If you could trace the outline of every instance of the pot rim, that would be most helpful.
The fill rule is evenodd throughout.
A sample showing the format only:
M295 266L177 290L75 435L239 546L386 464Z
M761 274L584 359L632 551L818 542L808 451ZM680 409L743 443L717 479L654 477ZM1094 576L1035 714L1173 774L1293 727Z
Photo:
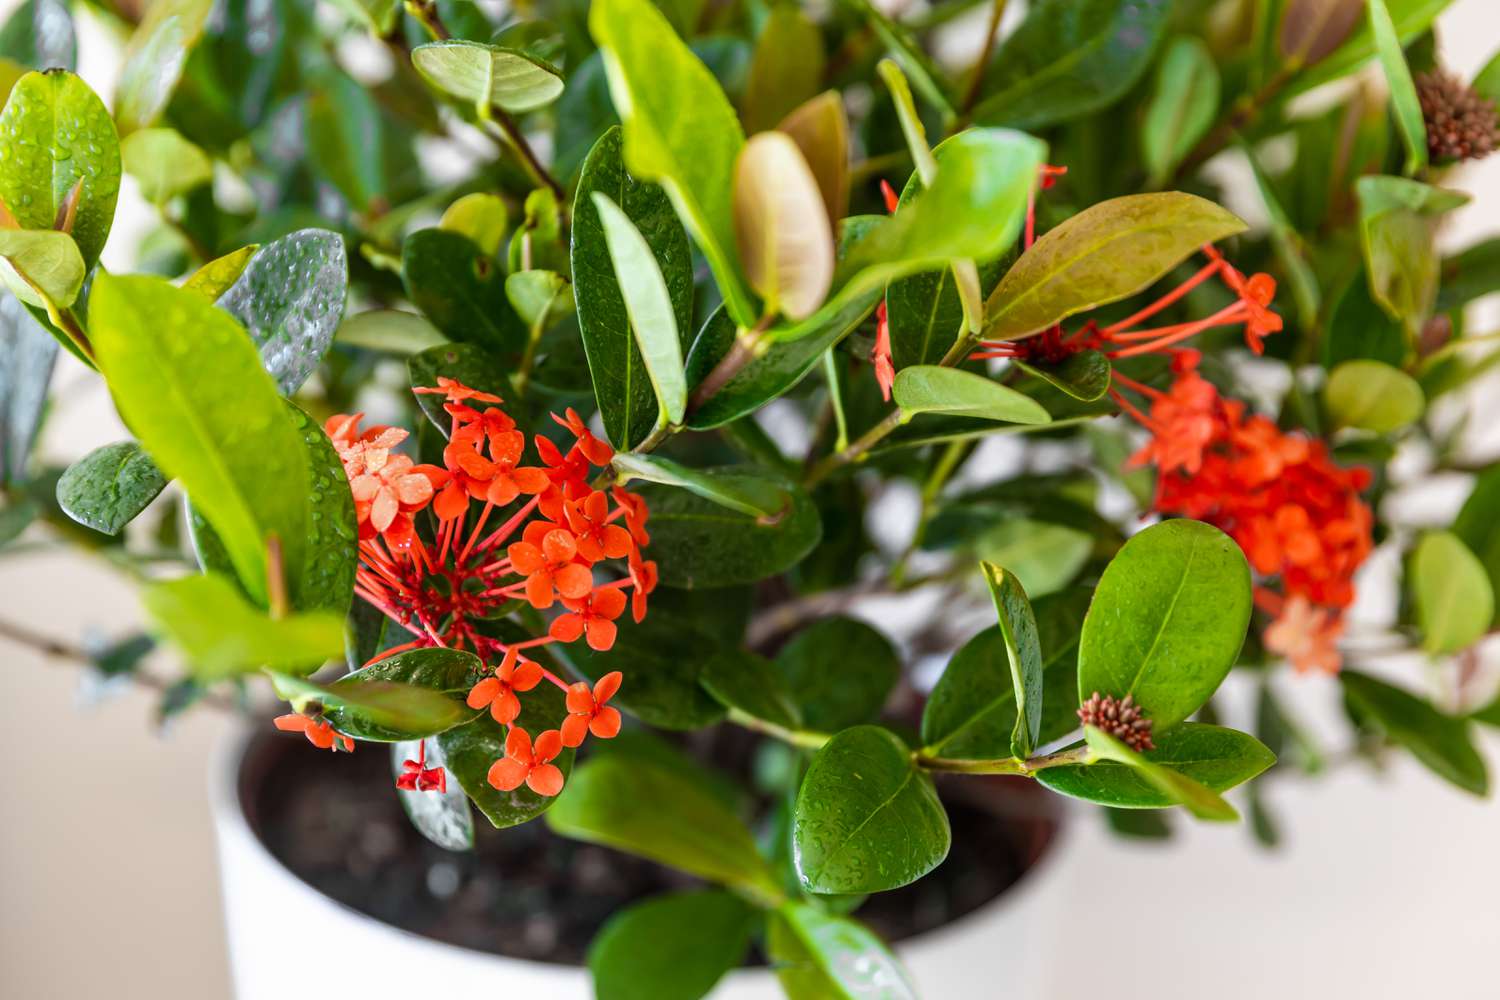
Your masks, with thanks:
M248 747L262 733L250 720L238 719L218 738L209 759L208 796L216 834L221 841L230 840L249 850L258 862L300 888L299 894L314 900L313 905L386 934L454 954L466 960L482 959L521 964L539 972L587 972L586 965L514 957L445 941L392 925L326 894L288 868L268 848L248 822L240 796L240 776ZM1042 891L1064 870L1059 855L1072 853L1080 838L1072 828L1079 812L1070 801L1061 800L1052 832L1035 860L1018 879L993 899L938 927L895 942L891 947L904 960L961 931L973 929L975 924L1002 909L1015 909ZM773 975L769 967L732 969L725 979ZM220 866L226 855L221 845Z

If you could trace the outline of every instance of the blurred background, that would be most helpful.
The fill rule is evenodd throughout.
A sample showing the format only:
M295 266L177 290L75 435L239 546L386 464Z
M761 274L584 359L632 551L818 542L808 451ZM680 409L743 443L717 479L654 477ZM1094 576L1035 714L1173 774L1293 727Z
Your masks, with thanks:
M1496 997L1492 954L1500 929L1493 891L1500 879L1500 805L1464 795L1401 755L1384 774L1337 766L1313 780L1287 770L1263 780L1264 799L1280 820L1282 844L1274 851L1258 846L1245 828L1178 824L1172 841L1143 843L1112 837L1093 811L1077 816L1065 935L1077 942L1092 919L1110 927L1059 956L1049 997L1073 997L1109 969L1111 997L1303 997ZM226 713L202 707L158 727L154 692L102 687L64 659L51 659L0 637L0 663L9 693L0 703L0 729L10 740L0 818L0 997L33 1000L102 996L167 1000L230 996L206 779L209 755L236 721ZM138 628L141 615L131 585L105 563L75 552L36 551L0 561L0 618L72 646ZM123 433L101 382L64 356L54 377L59 403L39 445L47 462L64 463ZM1479 68L1500 42L1500 1L1456 0L1438 22L1442 60L1467 78ZM1447 246L1461 246L1500 232L1500 154L1445 181L1475 196L1443 235ZM122 270L151 217L127 176L105 265ZM116 47L81 13L79 71L101 95L114 90ZM1337 686L1320 678L1284 676L1278 689L1312 721L1334 713ZM1435 519L1449 516L1464 497L1464 483L1433 483L1406 501L1429 505ZM1392 561L1373 558L1361 579L1360 616L1376 617L1387 599L1378 579ZM1500 451L1500 424L1492 404L1482 409L1474 448L1490 460ZM1171 955L1169 976L1136 981L1128 974L1141 950ZM1420 662L1392 665L1392 670L1419 677ZM1492 401L1500 383L1490 381L1477 396ZM2 18L19 0L0 0ZM1496 303L1479 304L1493 321ZM1250 217L1255 206L1230 205Z

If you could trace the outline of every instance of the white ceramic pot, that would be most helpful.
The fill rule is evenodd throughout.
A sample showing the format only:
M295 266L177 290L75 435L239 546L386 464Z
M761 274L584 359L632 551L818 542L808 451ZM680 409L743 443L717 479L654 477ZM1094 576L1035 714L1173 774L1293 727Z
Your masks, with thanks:
M382 923L324 895L291 873L268 851L248 825L239 797L239 775L250 732L234 731L215 753L210 779L210 796L217 836L230 957L237 1000L325 1000L330 997L358 997L362 1000L402 1000L431 995L435 987L481 996L525 996L548 1000L591 1000L594 992L586 969L497 956L429 939ZM1044 997L1059 915L1077 839L1064 821L1043 855L1019 883L988 905L940 929L901 942L897 950L925 1000L986 1000L1000 994L1019 997ZM746 969L728 974L712 994L712 1000L775 1000L783 995L770 971Z

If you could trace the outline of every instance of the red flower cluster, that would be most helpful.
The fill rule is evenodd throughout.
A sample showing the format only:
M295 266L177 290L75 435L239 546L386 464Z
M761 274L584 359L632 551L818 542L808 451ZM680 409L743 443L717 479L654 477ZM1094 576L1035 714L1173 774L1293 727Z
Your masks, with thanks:
M415 392L442 395L451 423L442 466L420 465L390 451L407 437L407 431L385 427L359 428L360 415L332 417L326 428L343 461L355 497L360 539L355 593L418 638L382 653L376 660L416 647L469 649L495 670L472 687L466 700L472 708L488 708L497 722L510 728L506 753L489 772L492 785L506 791L525 783L538 794L555 795L562 785L562 774L550 762L564 746L564 734L554 729L532 737L514 724L521 712L521 696L545 680L568 692L567 746L578 746L586 731L605 739L619 731L618 711L602 705L621 683L619 673L608 674L592 692L568 684L525 654L528 649L582 638L596 651L610 650L616 638L616 622L629 601L635 621L641 621L657 581L656 565L642 558L649 513L643 499L616 486L608 494L590 486L594 470L611 462L614 452L571 410L553 419L575 439L566 452L540 434L533 438L539 465L522 465L526 437L499 406L500 398L440 376L437 388L417 388ZM520 600L540 609L563 605L545 636L509 642L489 636L480 626L508 603ZM397 779L419 789L444 788L445 778L424 766L425 757ZM436 525L429 544L417 530L419 514L430 508ZM513 507L489 532L496 509ZM577 688L594 700L585 712ZM626 563L609 574L611 560Z

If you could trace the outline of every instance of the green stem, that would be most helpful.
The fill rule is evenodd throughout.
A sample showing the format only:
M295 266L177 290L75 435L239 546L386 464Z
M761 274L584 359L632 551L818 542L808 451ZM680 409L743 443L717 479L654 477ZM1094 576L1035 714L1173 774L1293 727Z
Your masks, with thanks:
M566 193L562 185L544 166L512 117L501 108L490 106L483 110L485 119L497 128L503 138L517 153L526 172L536 184L550 189L556 199L560 210L566 210Z
M984 774L1007 774L1031 776L1037 771L1051 767L1091 763L1093 758L1088 746L1081 746L1023 760L1015 757L987 759L954 759L930 756L924 750L913 753L913 761L922 769L951 773Z
M423 26L434 39L439 41L451 39L451 34L443 23L437 10L435 0L405 0L405 10Z
M829 394L829 400L837 430L835 450L841 450L848 446L848 425L843 403L842 391L834 348L830 348L823 354L823 366Z
M822 747L831 738L830 734L811 731L789 729L751 715L737 708L730 707L727 718L730 722L752 731L775 738L781 741L800 748L816 750Z

